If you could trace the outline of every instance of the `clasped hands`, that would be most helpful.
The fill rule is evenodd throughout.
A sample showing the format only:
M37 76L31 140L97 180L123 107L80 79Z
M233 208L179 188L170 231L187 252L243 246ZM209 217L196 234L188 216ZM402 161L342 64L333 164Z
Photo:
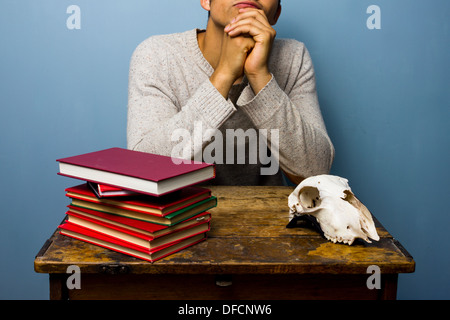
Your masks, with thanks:
M226 90L218 90L226 97L231 86L245 74L255 94L257 94L270 80L272 76L269 71L268 64L269 57L272 45L276 35L276 31L271 26L263 10L259 10L251 8L241 8L237 16L225 27L222 42L221 53L218 64L213 76L215 81L222 81L222 87ZM224 82L227 85L223 86Z

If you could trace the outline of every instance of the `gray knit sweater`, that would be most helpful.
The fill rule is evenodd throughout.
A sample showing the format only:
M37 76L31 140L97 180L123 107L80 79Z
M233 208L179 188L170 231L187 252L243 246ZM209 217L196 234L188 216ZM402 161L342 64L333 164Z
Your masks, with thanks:
M196 29L181 33L155 36L145 39L136 49L130 61L127 141L129 149L177 157L198 159L206 154L216 162L216 184L233 185L282 185L281 171L303 177L329 172L334 156L334 148L327 134L318 103L313 65L308 52L304 45L296 40L276 39L273 45L269 65L273 78L256 96L245 77L242 83L233 86L226 101L209 80L214 70L204 57L198 46ZM262 152L264 145L259 145L260 140L267 143L273 154ZM245 141L227 134L231 132L240 137L247 134ZM262 174L261 167L271 167L270 173ZM276 158L281 170L272 171ZM258 147L258 153L267 157L255 156L255 142ZM245 160L239 158L245 152Z

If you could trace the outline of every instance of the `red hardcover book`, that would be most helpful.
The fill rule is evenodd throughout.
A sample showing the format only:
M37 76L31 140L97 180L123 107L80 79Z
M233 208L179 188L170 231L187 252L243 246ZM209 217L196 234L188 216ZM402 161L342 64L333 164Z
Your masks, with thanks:
M87 182L88 185L98 198L117 197L119 197L136 196L141 194L139 193L107 185L90 182Z
M172 226L165 226L133 219L122 217L84 208L80 208L69 205L67 213L69 223L70 221L86 227L91 223L95 223L119 231L146 238L155 239L165 235L202 224L211 220L211 214L208 212L203 212L176 225ZM84 222L85 219L87 223Z
M195 186L190 186L176 192L160 197L156 197L145 195L115 199L110 198L106 199L99 199L94 193L86 184L76 186L65 189L67 197L99 204L106 205L129 210L160 216L166 216L178 210L182 209L200 201L209 198L212 192L208 189Z
M72 224L89 229L89 230L101 233L119 240L124 241L133 245L142 247L143 249L151 252L156 251L171 244L182 240L188 237L209 231L209 221L205 221L194 226L182 229L157 238L127 229L120 229L116 226L108 225L104 223L99 223L70 215L66 221L66 223Z
M104 150L58 159L59 165L59 174L70 177L96 183L104 184L132 191L158 196L169 193L182 188L215 178L215 165L191 160L182 160L165 156L119 148L112 148Z
M206 238L206 232L191 236L165 246L161 246L158 250L151 250L107 235L102 233L98 232L67 222L59 226L60 234L67 236L86 242L118 252L122 253L141 259L148 261L153 262L205 240Z

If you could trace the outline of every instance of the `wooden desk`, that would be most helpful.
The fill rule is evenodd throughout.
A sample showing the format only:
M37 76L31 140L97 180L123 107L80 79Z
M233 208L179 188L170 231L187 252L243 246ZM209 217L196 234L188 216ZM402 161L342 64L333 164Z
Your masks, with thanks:
M35 272L50 274L50 299L53 299L218 299L396 299L398 273L414 273L415 262L405 249L376 221L380 241L369 244L359 240L351 246L331 243L325 239L308 222L297 228L286 228L288 221L287 199L293 187L221 187L211 187L212 192L218 199L218 206L212 210L212 222L208 240L152 264L141 260L92 245L54 233L35 258ZM81 289L68 290L66 285L67 267L77 265L81 271ZM375 264L381 269L381 289L368 289L366 283L370 275L366 268Z

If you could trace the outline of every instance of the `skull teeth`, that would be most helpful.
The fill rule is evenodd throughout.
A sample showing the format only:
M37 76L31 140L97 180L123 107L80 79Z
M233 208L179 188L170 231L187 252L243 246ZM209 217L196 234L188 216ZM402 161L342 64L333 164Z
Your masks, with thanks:
M324 234L325 238L330 241L334 243L342 243L350 245L354 242L350 239L345 239L341 237L333 237L327 234Z

